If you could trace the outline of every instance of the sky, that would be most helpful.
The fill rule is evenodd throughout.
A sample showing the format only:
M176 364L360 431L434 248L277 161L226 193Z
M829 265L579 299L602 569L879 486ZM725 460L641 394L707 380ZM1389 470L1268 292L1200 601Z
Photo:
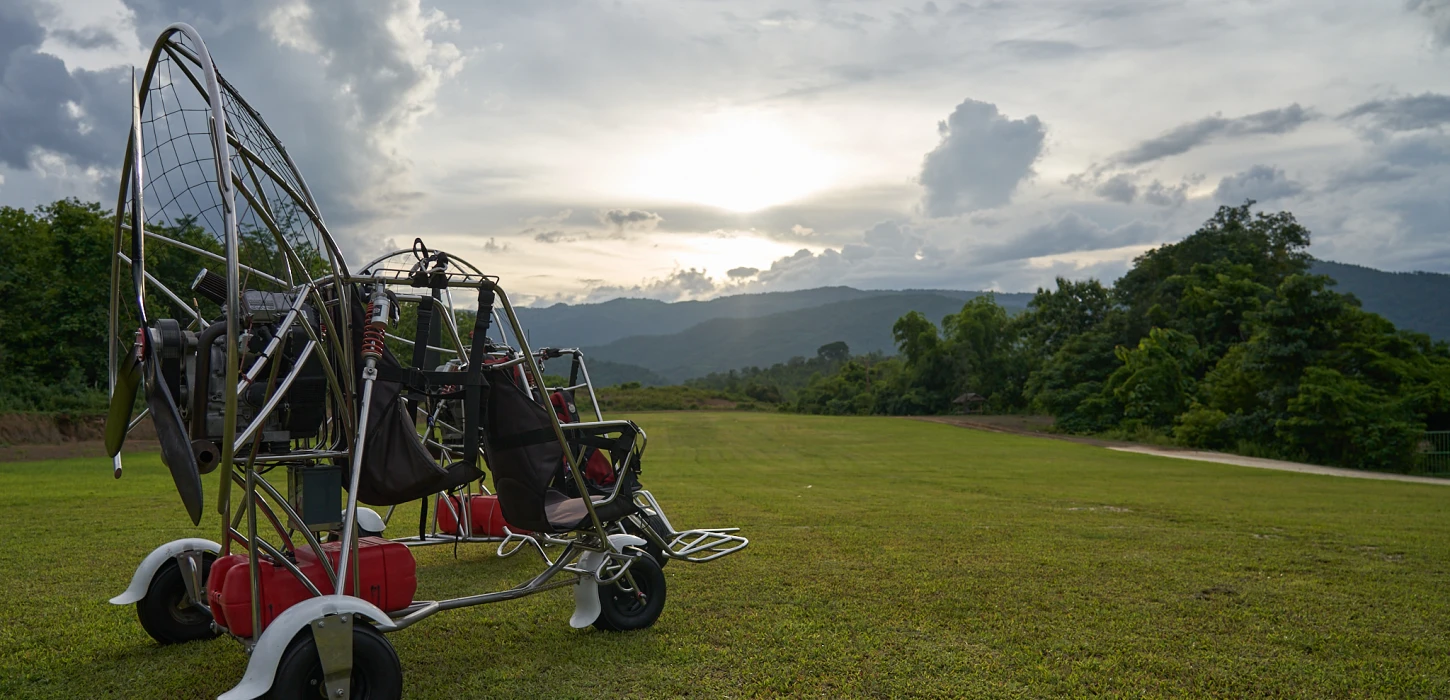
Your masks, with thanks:
M1450 271L1450 0L1229 0L1043 0L891 3L811 0L554 2L261 0L205 4L172 0L6 0L0 3L0 205L30 207L66 196L113 203L130 111L130 66L142 66L158 32L172 21L195 25L222 73L268 121L305 177L332 232L353 266L417 238L474 262L528 304L593 301L622 296L675 300L827 286L1032 291L1057 277L1115 279L1147 248L1188 236L1219 207L1254 199L1262 211L1290 211L1312 231L1316 257L1386 269Z

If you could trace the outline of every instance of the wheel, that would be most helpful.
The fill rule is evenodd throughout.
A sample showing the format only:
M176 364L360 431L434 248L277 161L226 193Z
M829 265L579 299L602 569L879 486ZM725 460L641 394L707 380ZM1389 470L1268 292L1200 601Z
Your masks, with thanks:
M626 529L631 533L646 540L645 544L639 546L653 558L662 568L670 563L670 557L665 554L662 549L651 541L634 525L627 520L628 525ZM659 537L667 542L671 539L670 530L665 524L663 518L657 514L648 514L641 512L640 516Z
M221 633L213 629L213 618L208 611L191 603L187 598L185 582L177 559L170 559L155 573L144 597L135 604L140 623L149 635L161 644L171 644L215 638ZM216 558L212 553L204 553L202 563L202 582L204 588L212 564Z
M353 626L353 666L351 680L351 698L355 700L393 700L402 697L402 672L399 659L394 649L384 636L369 624L358 620ZM272 700L319 700L327 697L323 677L323 671L311 627L301 630L288 647L279 663L271 690L266 697Z
M600 615L593 624L598 629L609 631L628 631L646 628L654 624L662 612L666 601L666 581L660 565L650 556L638 558L628 571L639 588L638 594L629 588L628 580L623 577L614 584L598 586L601 608Z

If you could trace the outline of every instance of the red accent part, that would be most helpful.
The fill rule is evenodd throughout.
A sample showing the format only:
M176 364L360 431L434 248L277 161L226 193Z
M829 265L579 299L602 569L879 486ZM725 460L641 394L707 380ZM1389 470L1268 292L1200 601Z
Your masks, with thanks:
M589 455L584 465L585 477L597 485L609 486L614 484L616 477L613 467L604 451L595 448L588 450ZM561 425L573 422L573 413L568 404L568 399L562 391L556 391L550 394L550 401Z
M385 345L384 331L380 326L375 326L371 322L374 310L373 302L369 302L365 314L368 324L363 330L362 357L381 358Z
M567 400L562 391L556 391L550 394L550 401L556 414L560 423L573 423L570 411L568 409Z
M503 530L506 526L516 534L529 534L529 531L509 525L503 515L496 495L476 495L470 494L462 496L462 503L466 503L470 509L469 515L472 527L472 533L465 533L465 536L473 536L504 537L507 533ZM458 535L460 527L454 510L462 514L462 507L458 496L448 496L445 501L440 501L435 515L436 523L440 532L451 535ZM453 509L448 508L448 502L452 503Z
M207 591L208 605L212 610L213 618L219 626L230 629L225 616L225 610L221 603L221 593L228 571L239 564L245 569L247 561L246 555L233 554L215 559L208 575Z
M353 594L351 575L343 587L344 593L357 596L388 612L402 609L412 604L417 585L415 560L406 546L377 537L364 537L359 540L357 566L361 588L361 594ZM213 565L208 594L213 610L213 617L233 634L242 637L252 637L251 592L246 556L231 555L220 559ZM264 629L286 609L311 597L310 592L286 567L259 559L259 589L262 600L262 624ZM322 565L309 547L296 551L296 564L306 577L325 595L334 593ZM341 543L333 542L321 545L328 558L336 568Z
M586 478L601 486L609 486L615 482L616 477L613 467L602 450L593 449L585 465L585 474Z

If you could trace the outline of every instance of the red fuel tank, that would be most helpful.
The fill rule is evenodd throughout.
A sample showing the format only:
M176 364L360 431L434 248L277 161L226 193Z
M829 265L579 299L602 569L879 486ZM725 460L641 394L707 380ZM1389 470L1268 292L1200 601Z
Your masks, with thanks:
M449 496L445 501L439 500L435 517L439 531L446 534L455 535L459 533L459 523L455 512L462 513L462 503L469 504L472 532L464 535L483 537L504 537L506 525L514 534L528 534L527 530L508 525L501 511L496 495L478 495L470 494L461 496ZM453 507L449 508L449 501Z
M344 593L358 596L389 613L412 604L417 585L415 560L406 546L376 537L366 537L359 540L358 561L360 592L354 595L350 579L344 586ZM252 635L251 592L245 555L231 555L217 560L212 569L209 590L214 619L237 636L248 637ZM259 562L259 586L263 629L286 609L312 596L309 590L284 566L271 564L264 559ZM308 546L296 551L296 565L323 594L334 593L322 565ZM322 544L328 558L336 568L341 543Z

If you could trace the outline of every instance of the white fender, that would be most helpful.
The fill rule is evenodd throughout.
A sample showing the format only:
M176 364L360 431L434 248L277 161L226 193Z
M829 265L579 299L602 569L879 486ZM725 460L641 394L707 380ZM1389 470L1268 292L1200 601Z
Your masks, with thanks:
M200 550L207 551L218 555L222 549L218 543L200 538L186 538L164 544L154 550L143 559L135 572L128 588L121 594L112 598L109 602L116 605L134 604L144 598L155 573L169 560L182 552Z
M332 614L350 614L361 615L374 621L380 629L387 630L393 623L387 614L367 601L356 597L343 595L327 595L308 599L285 610L264 630L252 651L247 668L241 681L230 690L219 696L217 700L254 700L263 696L271 689L277 668L286 649L298 632L309 627L313 620Z
M597 581L591 576L583 576L574 584L575 610L569 621L572 628L579 629L589 626L597 619L601 611ZM625 546L637 546L646 544L645 540L636 536L622 533L609 535L609 541L612 548L619 553ZM601 552L591 551L582 556L578 566L589 571L599 566L605 555Z
M356 518L359 529L365 532L376 533L381 533L386 529L386 524L382 517L374 510L364 507L359 506L356 510Z

